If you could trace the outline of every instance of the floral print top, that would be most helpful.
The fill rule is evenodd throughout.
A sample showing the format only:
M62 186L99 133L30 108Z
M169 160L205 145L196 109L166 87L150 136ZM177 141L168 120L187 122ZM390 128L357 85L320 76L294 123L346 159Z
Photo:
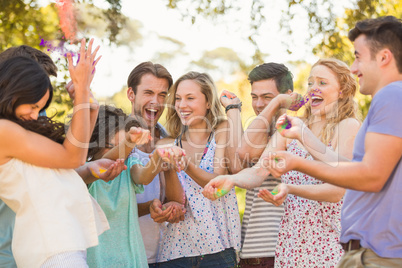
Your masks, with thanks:
M279 235L275 255L275 267L335 267L342 255L343 251L339 242L341 209L343 201L336 203L314 201L289 194L284 203L285 209L280 225ZM315 185L322 184L323 182L305 174L297 171L291 171L281 176L282 183L296 185ZM288 146L287 151L306 159L313 160L312 156L294 140Z
M200 186L183 171L177 173L186 195L186 211L184 221L174 224L168 223L164 230L157 261L162 262L183 257L192 257L220 252L228 248L240 249L240 219L235 192L234 188L224 196L214 201L211 201L202 195L203 187ZM203 170L213 174L213 169L215 150L216 146L215 137L213 136L207 147L199 166Z

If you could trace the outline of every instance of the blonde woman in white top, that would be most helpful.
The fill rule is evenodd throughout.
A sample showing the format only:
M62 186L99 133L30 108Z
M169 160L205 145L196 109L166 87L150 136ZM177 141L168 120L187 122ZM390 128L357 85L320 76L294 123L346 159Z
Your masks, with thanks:
M98 244L98 235L108 228L107 220L99 206L90 196L84 182L73 169L85 163L87 151L86 147L90 136L90 117L89 113L90 92L89 88L96 64L99 59L95 59L98 48L92 52L92 39L86 51L84 38L81 43L79 63L73 65L71 53L68 57L70 74L75 88L74 101L74 112L70 126L66 134L63 124L57 123L46 117L38 117L39 112L48 107L52 98L52 87L46 72L34 61L24 57L15 57L0 63L0 148L0 197L16 214L12 248L17 267L87 267L85 259L86 249Z

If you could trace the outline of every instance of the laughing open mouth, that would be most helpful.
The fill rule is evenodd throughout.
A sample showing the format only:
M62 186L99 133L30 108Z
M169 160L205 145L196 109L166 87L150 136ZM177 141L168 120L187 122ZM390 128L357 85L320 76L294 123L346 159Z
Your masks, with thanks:
M323 101L323 98L322 98L318 96L312 96L311 100L311 104L312 106L316 106L320 105Z

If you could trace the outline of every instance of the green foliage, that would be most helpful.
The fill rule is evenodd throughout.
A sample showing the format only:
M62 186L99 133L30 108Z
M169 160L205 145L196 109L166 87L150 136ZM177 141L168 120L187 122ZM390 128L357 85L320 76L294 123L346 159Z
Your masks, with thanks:
M131 104L127 97L127 87L123 87L120 91L116 93L111 97L110 102L112 104L119 108L121 108L126 114L130 114L132 109Z
M61 38L60 29L58 26L57 12L54 5L52 5L45 7L39 7L36 1L29 1L16 0L12 1L4 0L0 0L0 52L12 46L16 46L25 44L33 47L38 48L42 37L44 40L53 40Z

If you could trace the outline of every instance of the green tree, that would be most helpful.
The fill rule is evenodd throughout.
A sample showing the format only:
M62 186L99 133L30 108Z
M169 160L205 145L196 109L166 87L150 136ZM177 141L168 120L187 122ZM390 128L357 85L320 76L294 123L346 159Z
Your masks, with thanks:
M24 44L52 54L51 56L59 68L58 76L57 80L52 78L54 86L54 98L48 113L51 116L55 116L55 120L62 120L68 111L72 108L72 104L64 87L69 78L68 74L67 61L61 54L58 59L52 52L59 50L63 52L67 51L68 44L65 42L64 35L59 25L59 17L57 8L55 2L45 6L41 6L38 0L0 0L0 52L10 47ZM121 8L120 1L108 0L109 6L106 10L101 9L94 6L92 0L85 1L77 1L75 7L75 16L78 28L77 31L86 35L96 36L101 39L111 44L118 46L124 45L128 47L133 48L141 42L142 36L139 32L141 25L138 21L129 19L121 14ZM46 46L42 46L46 40Z

